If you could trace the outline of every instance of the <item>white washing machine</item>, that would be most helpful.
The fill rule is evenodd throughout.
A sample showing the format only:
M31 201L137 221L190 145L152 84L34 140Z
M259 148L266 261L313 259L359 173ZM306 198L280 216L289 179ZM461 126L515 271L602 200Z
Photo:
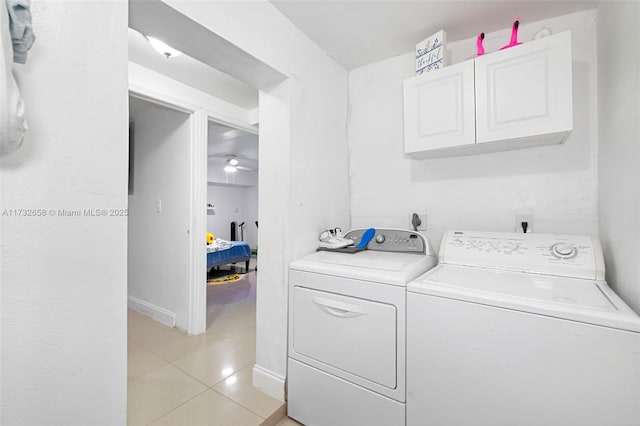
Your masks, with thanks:
M406 284L435 265L437 260L429 243L418 233L402 230L379 229L365 250L353 254L323 251L319 251L293 262L290 267L288 367L288 415L307 426L337 426L342 425L393 426L405 424L405 393ZM353 230L346 235L358 244L365 230Z
M640 319L604 282L603 256L598 240L583 236L466 232L448 232L443 238L439 253L439 265L407 285L407 422L408 426L443 425L475 425L587 426L640 425Z

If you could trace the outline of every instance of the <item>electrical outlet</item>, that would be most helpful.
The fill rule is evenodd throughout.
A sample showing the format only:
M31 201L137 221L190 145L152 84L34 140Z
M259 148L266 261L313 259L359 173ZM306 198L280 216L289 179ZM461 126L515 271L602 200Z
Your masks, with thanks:
M419 219L421 223L418 226L418 231L426 231L427 221L427 214L425 213L419 213L415 212L418 214ZM406 229L413 230L414 230L413 221L413 213L408 214L408 228Z
M527 226L526 233L534 233L534 218L533 214L515 214L515 222L514 231L517 233L525 233L522 223L526 222Z
M156 212L159 213L161 212L162 208L162 204L161 200L157 200L156 205Z

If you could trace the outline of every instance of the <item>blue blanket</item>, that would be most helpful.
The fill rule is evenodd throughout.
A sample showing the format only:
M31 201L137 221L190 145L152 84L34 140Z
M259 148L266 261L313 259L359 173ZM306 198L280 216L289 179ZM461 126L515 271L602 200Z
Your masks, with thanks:
M248 271L248 263L251 257L251 250L248 243L241 241L231 241L232 247L227 249L210 252L207 253L207 269L217 266L239 262L246 262L247 267L246 268Z

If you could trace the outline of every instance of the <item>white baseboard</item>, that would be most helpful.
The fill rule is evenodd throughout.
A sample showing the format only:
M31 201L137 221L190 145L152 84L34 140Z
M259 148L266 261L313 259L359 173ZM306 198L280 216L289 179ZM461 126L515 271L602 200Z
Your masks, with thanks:
M285 378L265 368L255 364L253 367L253 386L258 388L265 393L281 401L285 401Z
M145 301L132 296L128 296L128 307L133 310L142 314L150 317L170 327L175 327L176 321L176 314L165 309Z

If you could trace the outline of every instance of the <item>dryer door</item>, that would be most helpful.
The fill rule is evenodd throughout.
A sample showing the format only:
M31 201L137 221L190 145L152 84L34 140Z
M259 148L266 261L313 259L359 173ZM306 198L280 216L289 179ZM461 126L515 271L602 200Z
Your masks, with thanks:
M297 286L293 286L292 347L296 353L386 387L393 389L397 384L397 347L397 308L393 305Z

